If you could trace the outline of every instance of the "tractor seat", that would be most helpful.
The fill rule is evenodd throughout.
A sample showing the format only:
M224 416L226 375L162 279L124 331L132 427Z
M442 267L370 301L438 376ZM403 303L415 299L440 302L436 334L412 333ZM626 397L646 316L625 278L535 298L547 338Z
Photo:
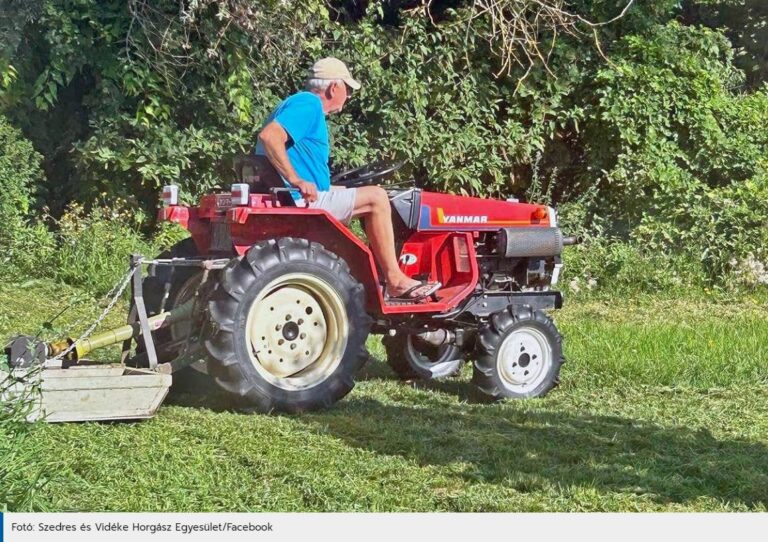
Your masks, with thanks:
M279 174L274 167L265 156L252 154L242 154L235 157L234 162L234 168L236 177L239 183L243 183L248 184L251 193L262 194L272 194L274 188L285 188L285 184ZM289 192L281 191L276 194L282 206L295 206L295 202Z

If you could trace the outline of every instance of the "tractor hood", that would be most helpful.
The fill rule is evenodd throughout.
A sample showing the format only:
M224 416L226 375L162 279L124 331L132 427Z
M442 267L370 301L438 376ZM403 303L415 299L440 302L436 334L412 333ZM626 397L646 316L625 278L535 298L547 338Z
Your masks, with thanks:
M545 227L556 226L549 207L540 205L444 194L422 191L419 197L414 197L412 201L418 205L418 217L416 225L418 231L432 231L436 230L453 231L492 231L510 227L540 226Z

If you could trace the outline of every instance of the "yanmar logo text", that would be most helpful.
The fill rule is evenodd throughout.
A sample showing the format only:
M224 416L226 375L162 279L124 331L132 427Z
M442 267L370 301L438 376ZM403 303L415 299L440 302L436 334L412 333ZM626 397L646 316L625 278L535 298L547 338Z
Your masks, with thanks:
M484 215L448 215L444 214L444 210L441 208L437 208L438 223L443 224L483 224L488 223L488 216Z

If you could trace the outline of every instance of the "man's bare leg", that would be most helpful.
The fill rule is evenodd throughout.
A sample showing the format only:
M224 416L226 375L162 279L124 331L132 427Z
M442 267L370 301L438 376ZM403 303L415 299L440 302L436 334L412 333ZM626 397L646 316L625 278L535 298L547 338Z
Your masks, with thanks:
M355 207L353 211L353 216L364 216L366 232L375 257L382 269L389 294L396 296L421 283L404 274L399 267L395 250L393 228L390 203L387 194L384 189L374 186L356 188Z

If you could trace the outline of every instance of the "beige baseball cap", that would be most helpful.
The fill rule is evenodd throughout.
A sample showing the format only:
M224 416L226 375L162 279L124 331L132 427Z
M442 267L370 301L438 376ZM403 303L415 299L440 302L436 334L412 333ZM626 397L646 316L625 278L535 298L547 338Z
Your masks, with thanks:
M357 90L361 88L361 84L351 77L352 76L344 62L334 57L326 57L314 63L309 70L309 78L318 79L334 80L339 79L344 81L352 89Z

